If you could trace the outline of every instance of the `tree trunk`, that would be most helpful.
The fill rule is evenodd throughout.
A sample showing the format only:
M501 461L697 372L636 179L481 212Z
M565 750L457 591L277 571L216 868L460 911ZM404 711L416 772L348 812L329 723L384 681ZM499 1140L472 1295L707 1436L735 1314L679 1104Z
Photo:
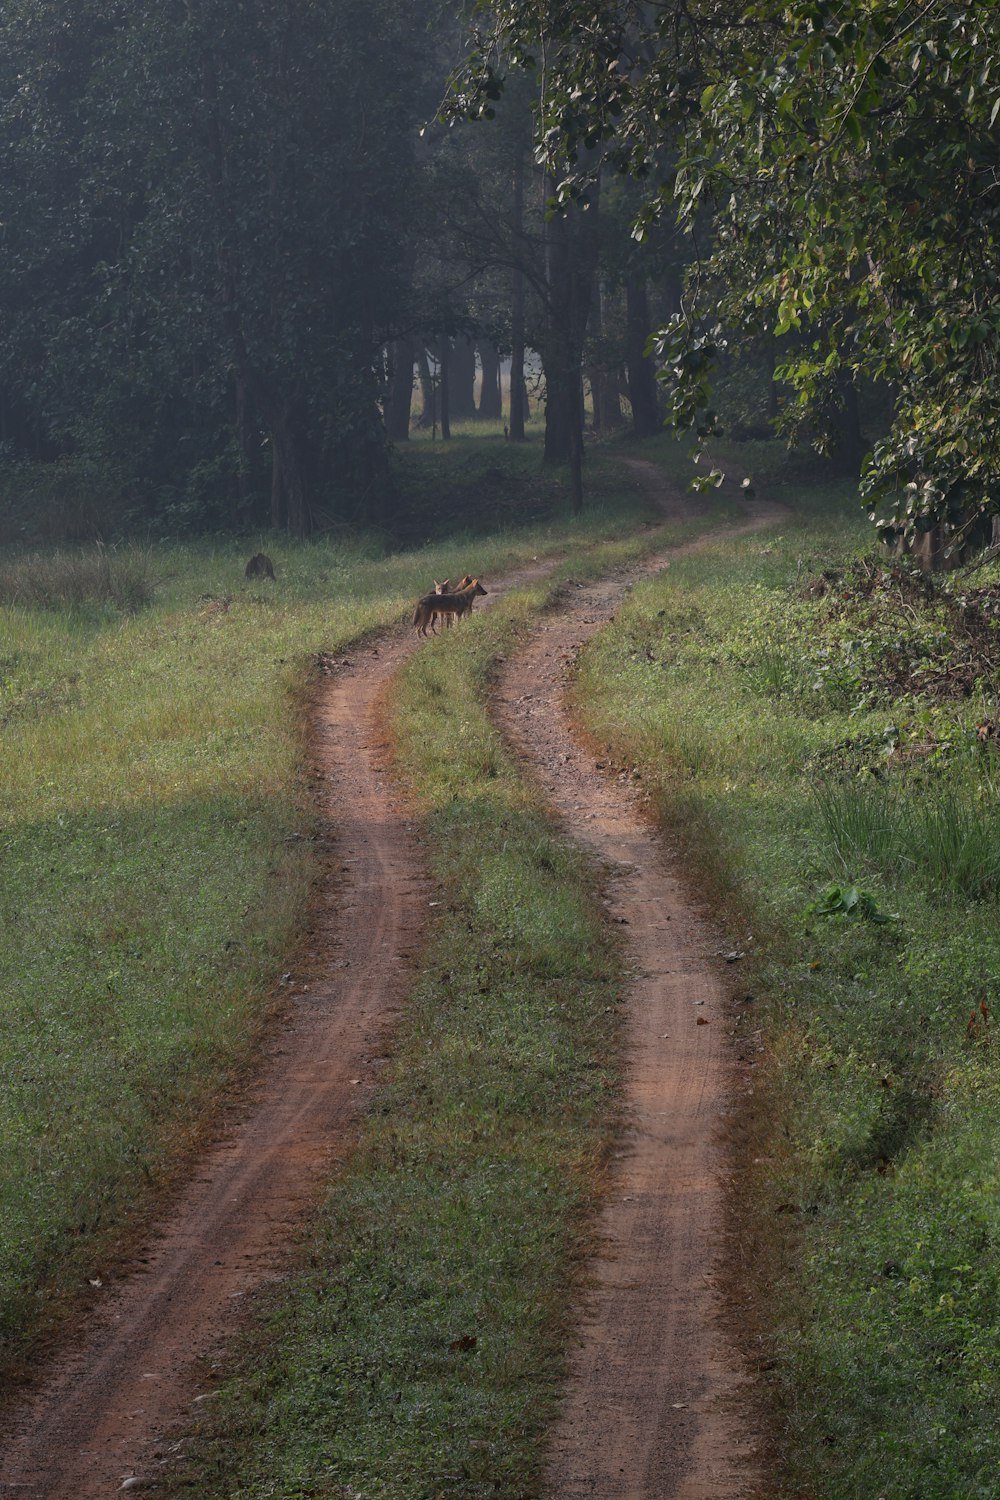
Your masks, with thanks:
M272 525L277 528L284 526L296 537L305 538L312 532L312 515L308 497L306 457L303 444L296 431L296 426L291 408L284 402L271 416L269 423L272 446L272 490L271 503Z
M442 440L450 440L450 385L451 351L450 339L442 338L438 344L439 365L438 384L439 414Z
M501 363L499 353L490 340L480 339L477 344L482 370L482 384L478 412L480 418L499 422L503 416L500 380L500 369Z
M629 398L632 409L633 430L638 438L652 437L660 432L662 425L660 416L655 366L652 360L646 356L645 349L650 333L650 321L645 277L636 268L626 277L626 364Z
M593 365L588 368L587 376L591 391L593 412L592 427L595 433L606 433L621 427L624 423L621 402L621 394L618 372L609 370L603 366Z
M252 509L253 491L253 469L251 425L251 402L246 377L237 369L235 383L236 430L237 437L238 463L237 483L238 504L242 519L247 520Z
M775 378L776 352L774 341L769 339L767 353L768 385L768 400L767 413L769 421L773 424L777 419L779 412L779 393L778 384Z
M391 346L391 365L384 417L386 432L392 442L408 441L412 405L414 358L414 347L412 338L399 338Z
M475 345L467 335L460 335L451 347L448 361L449 369L449 417L456 420L471 420L477 415L474 389L476 369Z
M435 422L435 385L431 374L427 348L422 346L417 350L416 361L422 400L422 410L417 425L422 428L432 427Z
M584 446L583 440L584 428L584 409L582 369L578 366L575 373L572 395L573 410L570 431L570 450L569 459L570 467L571 509L574 516L579 515L583 509L583 468Z
M861 422L860 406L856 384L849 373L845 373L841 383L841 393L843 401L842 448L844 460L850 464L852 471L860 467L861 460L865 450Z
M525 440L525 423L528 405L524 371L525 343L525 278L520 266L516 265L513 272L511 310L512 345L509 396L509 432L511 440L520 441ZM524 150L520 139L515 148L513 183L513 229L518 241L523 234L524 184Z
M597 191L588 211L577 209L551 215L546 227L546 251L547 309L546 346L542 351L546 385L546 418L544 462L570 464L574 514L582 507L583 420L582 377L582 354L593 289L597 255ZM551 178L546 178L549 192L555 187Z

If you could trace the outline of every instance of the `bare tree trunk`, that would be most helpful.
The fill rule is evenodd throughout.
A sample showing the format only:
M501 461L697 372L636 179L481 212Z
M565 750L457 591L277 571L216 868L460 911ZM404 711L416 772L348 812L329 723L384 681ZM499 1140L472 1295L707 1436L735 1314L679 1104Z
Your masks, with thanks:
M525 344L525 279L520 266L515 266L513 273L511 311L512 343L509 400L509 432L512 440L521 441L525 440L525 422L527 411L527 396L524 372ZM523 232L524 192L524 152L522 143L518 141L515 151L513 181L513 197L514 232L519 240Z
M450 440L450 383L451 349L450 338L442 337L438 343L439 361L438 392L439 399L441 434L443 440Z
M500 356L495 346L488 339L480 339L477 344L482 370L482 385L478 410L480 418L498 421L502 419L502 404L500 384Z
M236 427L238 451L238 465L237 486L240 509L245 510L249 507L252 497L252 479L253 467L250 411L251 405L247 381L243 373L238 370L236 374L235 387Z
M408 440L412 406L414 355L414 347L412 338L399 338L391 346L392 365L385 407L385 425L388 436L394 443Z
M435 387L430 368L427 348L422 346L417 350L416 363L422 398L422 412L417 424L422 428L432 427L435 422Z
M272 495L271 500L272 526L286 526L291 533L300 538L306 538L312 532L312 514L308 499L305 456L295 429L294 414L285 402L272 412L267 420L272 442Z
M841 388L844 406L843 437L843 454L846 461L854 468L859 467L864 451L864 441L861 424L861 414L857 388L852 376L845 373Z
M575 209L565 214L554 213L547 224L546 251L546 272L548 296L547 347L542 351L546 383L546 423L544 460L548 463L568 463L571 471L571 492L574 515L582 509L583 421L582 354L594 284L598 248L597 223L597 192L587 212Z
M624 426L618 372L609 370L602 366L593 365L588 368L587 376L591 391L593 412L592 425L594 433L606 433Z
M449 394L449 417L456 420L472 419L477 415L474 389L476 368L475 345L467 335L459 335L450 347L448 384Z
M652 360L646 356L645 349L650 333L650 321L645 277L639 270L633 269L626 278L626 363L629 397L632 409L633 430L638 438L655 436L661 429L655 367Z
M777 419L779 412L779 397L778 384L775 377L776 354L774 340L769 340L767 353L768 365L768 404L767 413L769 421L773 423Z

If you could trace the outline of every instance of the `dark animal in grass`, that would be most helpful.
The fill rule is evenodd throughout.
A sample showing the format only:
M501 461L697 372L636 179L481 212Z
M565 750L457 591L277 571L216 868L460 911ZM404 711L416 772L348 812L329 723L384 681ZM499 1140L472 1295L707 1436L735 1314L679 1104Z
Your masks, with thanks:
M268 578L274 581L275 575L273 563L269 556L263 553L258 553L249 559L245 568L245 578Z

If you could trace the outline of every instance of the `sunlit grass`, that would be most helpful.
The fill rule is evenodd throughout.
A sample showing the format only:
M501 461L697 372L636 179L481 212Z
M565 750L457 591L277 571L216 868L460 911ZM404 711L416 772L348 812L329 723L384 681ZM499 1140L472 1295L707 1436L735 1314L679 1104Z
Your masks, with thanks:
M7 1368L28 1349L56 1305L79 1294L136 1219L225 1083L251 1056L303 917L312 874L313 807L303 772L305 745L301 706L316 652L340 653L366 632L402 623L435 577L475 571L488 580L521 563L566 552L585 566L604 536L624 556L649 509L609 473L583 519L553 512L543 524L472 536L467 529L406 550L390 550L384 535L331 537L301 546L277 536L151 547L143 554L153 597L139 614L103 604L64 611L10 606L0 611L0 921L4 936L0 965L0 1162L0 1364ZM275 582L245 579L245 560L260 549L274 560ZM444 514L455 496L438 473Z

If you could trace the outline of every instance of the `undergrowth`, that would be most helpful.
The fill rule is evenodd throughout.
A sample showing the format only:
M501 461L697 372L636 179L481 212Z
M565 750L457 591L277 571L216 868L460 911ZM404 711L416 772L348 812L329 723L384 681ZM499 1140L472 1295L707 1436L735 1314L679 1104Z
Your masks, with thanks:
M53 610L77 610L106 606L124 613L135 612L150 603L154 586L148 554L133 546L118 550L96 547L72 552L32 553L0 565L0 606L41 607Z
M765 1493L830 1500L984 1500L1000 1490L1000 1440L993 1417L1000 1394L995 1312L1000 1286L1000 1212L996 1181L1000 1120L994 1016L1000 1001L1000 890L995 626L990 605L975 614L961 576L929 590L869 555L870 536L839 504L817 509L794 485L781 494L798 512L774 532L679 560L655 582L641 586L587 653L576 686L577 703L595 741L620 764L638 766L658 811L740 950L741 1015L734 1044L742 1067L743 1182L735 1191L739 1253L759 1274L734 1278L749 1328L748 1354L773 1396L778 1477ZM996 587L977 574L980 601L995 598Z

